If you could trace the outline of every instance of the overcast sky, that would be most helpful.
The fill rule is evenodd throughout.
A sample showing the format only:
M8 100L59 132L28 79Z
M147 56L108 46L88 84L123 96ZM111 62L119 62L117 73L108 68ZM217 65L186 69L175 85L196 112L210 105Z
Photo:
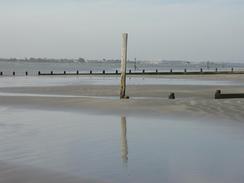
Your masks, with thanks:
M179 60L202 61L208 60L213 61L223 61L244 62L244 0L0 0L0 57L16 57L20 58L29 57L33 57L72 58L83 57L87 59L114 58L120 58L121 32L129 32L129 58L148 59L156 59Z

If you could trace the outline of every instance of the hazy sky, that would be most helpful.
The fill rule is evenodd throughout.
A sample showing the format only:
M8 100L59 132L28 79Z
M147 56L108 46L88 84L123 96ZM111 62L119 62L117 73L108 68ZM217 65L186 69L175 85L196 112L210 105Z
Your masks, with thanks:
M35 57L72 58L83 57L88 59L105 58L120 58L121 32L129 32L129 58L148 59L174 59L197 61L203 61L207 60L216 61L225 61L244 62L244 0L0 0L0 57Z

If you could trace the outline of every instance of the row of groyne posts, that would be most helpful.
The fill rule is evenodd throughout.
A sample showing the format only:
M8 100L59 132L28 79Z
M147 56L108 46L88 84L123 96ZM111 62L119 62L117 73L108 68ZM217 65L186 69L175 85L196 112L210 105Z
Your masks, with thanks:
M147 71L144 69L140 71L142 72L136 71L138 72L132 72L131 68L126 74L133 75L171 75L169 74L176 75L187 75L208 74L244 74L244 71L235 71L234 68L232 68L228 71L229 70L219 71L217 67L215 70L211 71L208 70L204 71L203 68L200 68L199 72L197 71L187 71L187 69L185 69L182 71L173 71L173 69L170 69L169 72L165 71L162 72L157 69L154 71ZM103 72L95 72L91 70L87 73L78 71L74 72L66 72L68 71L58 72L51 71L48 73L39 71L35 74L40 76L63 75L122 75L120 74L122 73L117 70L114 71L116 72L107 72L104 70L101 71ZM10 76L9 75L15 76L18 74L14 71L11 73L6 75ZM20 73L26 76L30 75L28 71L23 72L25 73ZM0 71L0 76L3 76L5 73L2 71Z
M128 33L123 33L122 35L122 39L121 56L121 71L120 88L120 99L129 99L129 96L126 95L126 72L127 54L128 37ZM221 93L221 90L217 90L215 93L215 99L219 99L236 98L244 98L244 94L240 93L232 94L225 94ZM175 99L175 93L171 92L168 97L170 99ZM231 73L235 72L234 71L233 67L231 70ZM185 68L184 74L185 73L187 72ZM201 72L203 72L202 68L200 71ZM216 72L218 71L216 68ZM143 72L145 72L144 70ZM157 70L156 71L157 73ZM172 73L172 70L171 71Z

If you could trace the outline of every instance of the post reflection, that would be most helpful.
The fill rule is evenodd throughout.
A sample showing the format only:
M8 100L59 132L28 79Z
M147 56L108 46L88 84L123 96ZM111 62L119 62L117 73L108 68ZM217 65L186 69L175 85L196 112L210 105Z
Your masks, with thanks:
M122 116L121 119L121 158L124 164L125 163L127 166L128 158L128 151L127 136L126 118L127 117Z

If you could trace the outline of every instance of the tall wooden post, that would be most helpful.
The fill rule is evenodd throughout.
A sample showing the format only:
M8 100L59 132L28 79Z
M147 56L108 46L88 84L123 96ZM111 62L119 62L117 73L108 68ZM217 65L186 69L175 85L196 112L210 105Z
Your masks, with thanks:
M122 39L121 56L121 75L120 92L120 99L122 99L126 98L126 93L125 95L126 89L126 70L127 54L127 47L128 37L128 33L123 33L122 35Z

